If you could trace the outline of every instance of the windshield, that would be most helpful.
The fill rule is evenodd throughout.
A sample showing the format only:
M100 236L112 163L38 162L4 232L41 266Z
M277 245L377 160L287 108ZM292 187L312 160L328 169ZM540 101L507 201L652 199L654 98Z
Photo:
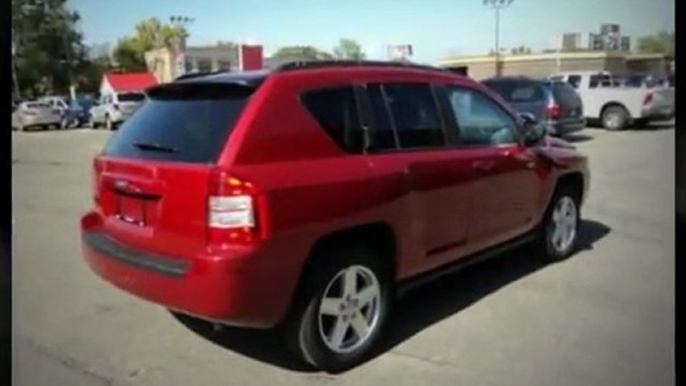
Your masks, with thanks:
M122 94L118 94L118 100L121 102L139 102L144 100L145 98L145 94L141 93L120 93Z
M538 82L524 81L487 81L483 83L496 92L507 101L513 103L534 102L542 100L545 98L544 92L541 86Z

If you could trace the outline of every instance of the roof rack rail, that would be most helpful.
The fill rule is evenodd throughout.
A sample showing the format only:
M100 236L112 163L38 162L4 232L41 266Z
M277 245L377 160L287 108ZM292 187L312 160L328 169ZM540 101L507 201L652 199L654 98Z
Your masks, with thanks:
M444 72L450 72L446 69L434 66L409 63L385 61L379 61L363 60L359 61L349 60L314 60L310 61L294 61L282 64L276 68L276 72L280 72L303 69L314 69L332 67L351 67L362 66L381 67L400 68L417 69Z
M193 72L184 74L179 76L174 79L174 81L189 79L206 76L230 72L226 70L219 70L217 71Z

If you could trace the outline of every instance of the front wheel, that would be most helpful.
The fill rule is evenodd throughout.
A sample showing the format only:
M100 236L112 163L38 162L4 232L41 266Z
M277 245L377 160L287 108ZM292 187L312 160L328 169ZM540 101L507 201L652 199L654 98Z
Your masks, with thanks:
M308 363L324 371L337 372L344 370L364 361L378 339L380 335L390 307L391 295L391 279L386 268L372 251L362 247L328 249L324 252L327 256L317 258L307 272L293 312L286 326L285 333L291 349Z
M540 232L539 244L543 255L547 261L559 261L565 259L574 252L577 246L578 233L580 221L580 199L573 189L566 186L561 186L554 195L550 205L545 215Z

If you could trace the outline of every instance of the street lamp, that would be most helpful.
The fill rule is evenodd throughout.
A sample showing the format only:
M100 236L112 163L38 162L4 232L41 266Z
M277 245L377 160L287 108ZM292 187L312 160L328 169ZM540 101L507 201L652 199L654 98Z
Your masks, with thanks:
M511 4L515 0L483 0L483 4L492 8L495 10L496 19L495 28L495 61L496 77L499 77L501 74L501 69L499 61L500 50L499 43L499 34L500 14L500 10L505 8Z
M185 59L181 51L185 51L186 45L186 26L194 22L194 18L186 16L180 16L176 15L174 16L170 16L169 20L172 25L177 28L177 32L181 33L175 33L173 37L173 45L175 69L174 68L175 77L182 75L185 70Z

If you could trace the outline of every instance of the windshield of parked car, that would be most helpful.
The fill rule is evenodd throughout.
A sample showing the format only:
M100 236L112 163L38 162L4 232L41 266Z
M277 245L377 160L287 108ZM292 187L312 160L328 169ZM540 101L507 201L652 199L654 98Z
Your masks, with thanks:
M541 83L529 81L487 81L483 83L496 92L507 101L513 103L522 103L539 101L544 99L544 92Z
M117 95L120 102L139 102L144 100L145 98L145 94L141 93L121 93Z

